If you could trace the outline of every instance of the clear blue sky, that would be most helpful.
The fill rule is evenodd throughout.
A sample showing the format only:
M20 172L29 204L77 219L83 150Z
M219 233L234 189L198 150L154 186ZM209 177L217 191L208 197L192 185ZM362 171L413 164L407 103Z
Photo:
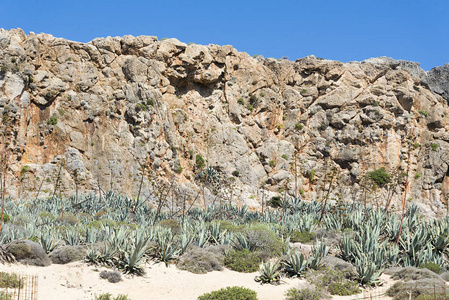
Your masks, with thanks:
M131 35L154 35L160 37L175 37L186 43L193 42L199 44L231 44L240 51L278 58L286 55L292 60L313 54L319 57L344 61L361 60L372 57L383 56L420 62L422 67L426 70L449 62L449 1L443 0L375 0L325 0L303 0L253 1L237 0L215 1L175 0L143 1L129 0L113 1L80 0L76 1L32 0L0 0L0 27L5 29L21 27L27 34L30 30L37 33L43 32L72 40L87 42L96 37Z

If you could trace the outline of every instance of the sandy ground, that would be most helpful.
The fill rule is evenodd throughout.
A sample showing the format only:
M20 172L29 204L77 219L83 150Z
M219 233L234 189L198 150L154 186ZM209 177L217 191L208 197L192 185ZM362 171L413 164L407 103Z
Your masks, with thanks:
M94 299L94 296L104 293L110 293L115 296L119 294L127 294L131 300L186 300L195 299L202 294L228 286L243 286L256 291L260 300L276 300L284 299L285 292L292 287L300 287L304 288L310 285L305 280L284 278L281 284L276 286L268 284L262 285L254 281L254 277L259 273L239 273L226 269L222 271L215 271L204 274L195 274L185 271L179 270L173 265L166 266L162 263L146 265L146 274L142 277L124 277L120 283L110 283L106 280L100 279L98 272L106 268L87 265L81 261L64 265L54 264L48 267L38 267L19 264L7 265L0 265L0 271L13 272L25 275L39 275L38 300L51 300ZM391 299L382 295L392 283L388 275L383 275L382 279L387 280L386 285L375 289L367 290L357 296L345 297L332 297L337 300L350 299Z

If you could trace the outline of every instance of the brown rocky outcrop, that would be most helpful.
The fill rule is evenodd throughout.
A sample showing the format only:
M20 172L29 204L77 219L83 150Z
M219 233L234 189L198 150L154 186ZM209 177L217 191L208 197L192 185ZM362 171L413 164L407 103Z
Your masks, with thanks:
M147 160L160 178L174 177L188 191L198 190L198 183L195 179L195 158L198 153L225 178L234 175L239 202L259 206L261 188L275 195L281 188L293 195L301 189L305 199L319 199L327 168L334 165L338 170L338 188L332 192L344 199L359 201L362 192L361 183L364 172L384 167L391 173L408 171L409 187L406 197L422 205L429 214L439 214L444 210L445 196L449 191L448 166L449 134L447 120L449 108L446 100L432 91L423 76L428 76L415 64L383 59L347 63L325 60L310 56L295 61L254 58L229 46L185 44L175 39L159 41L156 37L140 36L98 38L86 44L57 38L47 34L26 34L20 29L0 31L0 110L14 121L14 155L10 163L12 174L8 193L16 197L34 197L39 189L42 196L50 196L55 186L54 174L58 171L58 162L65 161L62 172L64 194L73 195L76 178L82 191L111 190L128 195L136 195L139 188L140 164ZM403 179L395 188L393 203L397 203L405 188ZM150 183L144 180L143 194L148 195ZM388 189L382 188L376 195L386 194Z

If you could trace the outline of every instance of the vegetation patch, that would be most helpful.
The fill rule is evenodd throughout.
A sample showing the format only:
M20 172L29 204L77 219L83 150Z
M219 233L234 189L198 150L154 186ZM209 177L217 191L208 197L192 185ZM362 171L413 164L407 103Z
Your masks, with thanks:
M260 257L257 253L251 252L247 249L240 250L235 250L230 252L225 258L224 262L226 267L230 269L238 272L247 273L256 272L259 268L261 261Z
M391 182L391 176L388 172L387 174L385 167L382 167L378 169L370 172L368 172L368 177L379 186L382 186L386 184Z
M200 274L204 274L211 271L219 271L223 270L224 260L225 255L222 250L216 247L202 248L197 247L193 246L179 258L177 265L178 268L182 270L186 270L192 273Z
M291 288L286 292L285 297L286 300L316 300L327 299L330 297L327 297L325 293L320 289L314 288L304 288L306 289Z
M316 238L316 234L313 232L303 232L296 230L289 234L290 238L290 241L293 242L308 243L315 240Z
M240 287L234 286L236 287L229 287L223 288L219 290L204 294L198 297L198 300L257 300L257 293L251 289Z

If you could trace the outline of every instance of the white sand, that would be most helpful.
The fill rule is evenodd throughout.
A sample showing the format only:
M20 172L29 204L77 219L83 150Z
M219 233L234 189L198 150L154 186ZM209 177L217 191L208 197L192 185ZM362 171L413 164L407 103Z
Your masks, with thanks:
M166 266L162 263L147 265L145 276L139 277L124 276L122 281L118 283L111 283L99 277L99 271L107 269L102 267L90 266L81 262L76 262L64 265L58 265L54 264L48 267L38 267L19 264L7 265L0 265L0 271L14 272L25 275L39 275L38 300L49 300L94 299L94 294L110 293L115 296L119 294L127 294L131 300L168 300L195 299L202 294L228 286L243 286L256 291L260 300L271 300L284 299L284 294L289 288L300 286L304 288L310 285L305 280L284 278L281 284L276 286L268 284L262 285L254 281L254 277L259 273L240 273L228 270L210 272L206 274L195 274L185 271L179 270L173 265ZM387 290L384 286L370 291L371 295L378 295ZM344 297L333 297L333 299L353 299L362 298L362 293L358 296ZM366 290L363 295L369 299L369 294ZM389 276L383 275L382 278L388 280ZM375 298L376 299L391 299L387 297Z

